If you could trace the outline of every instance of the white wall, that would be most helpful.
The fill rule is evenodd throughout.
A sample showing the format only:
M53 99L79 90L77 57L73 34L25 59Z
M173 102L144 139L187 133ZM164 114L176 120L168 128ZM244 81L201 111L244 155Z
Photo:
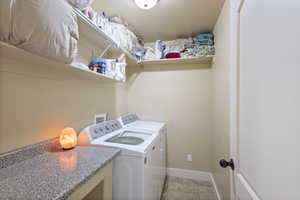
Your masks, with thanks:
M217 160L228 157L228 80L226 75L228 71L229 28L228 7L227 2L215 28L217 55L213 69L207 68L207 64L199 65L154 66L143 69L139 68L129 67L127 88L120 84L104 84L98 80L76 74L71 74L56 63L34 56L30 56L26 53L17 53L13 51L4 55L5 48L0 50L0 152L9 150L58 136L62 128L72 125L77 131L93 121L93 114L109 112L110 119L126 113L136 113L144 120L157 120L166 122L168 126L168 167L204 171L213 171L218 186L224 199L228 199L229 191L229 177L225 170L220 169ZM186 154L193 154L193 162L186 162Z
M230 53L230 5L229 0L224 2L225 3L214 30L216 47L216 54L214 63L212 67L212 114L213 118L212 125L212 165L213 175L219 190L221 196L223 200L230 200L230 178L229 169L224 169L220 167L219 162L220 159L228 159L229 157L229 86Z
M78 131L87 125L93 122L93 115L99 113L109 113L110 118L114 118L119 115L127 113L127 97L123 95L126 91L123 85L111 84L105 84L100 81L82 73L74 73L66 68L63 64L59 64L25 52L20 50L18 51L11 48L7 48L0 46L0 147L0 152L6 151L58 136L60 132L64 127L69 126L73 127Z
M212 101L211 96L211 69L201 68L206 65L200 66L182 65L180 66L158 66L148 67L144 69L138 68L129 68L128 97L128 108L129 112L138 114L142 119L149 120L157 120L167 122L168 132L167 138L168 142L168 167L194 170L207 171L211 171L211 105ZM193 154L193 162L186 162L186 154Z
M148 68L142 71L138 68L128 68L129 73L127 89L123 84L105 84L98 80L80 73L73 73L69 70L65 66L14 48L7 48L0 45L0 93L1 97L0 108L0 152L6 151L58 136L61 130L67 126L72 126L78 131L88 124L92 123L94 114L108 112L111 119L128 112L136 113L143 119L167 121L169 131L168 140L168 157L169 167L206 171L210 171L211 166L211 69L207 69L207 64L196 66L173 66ZM186 154L193 154L193 162L186 162Z

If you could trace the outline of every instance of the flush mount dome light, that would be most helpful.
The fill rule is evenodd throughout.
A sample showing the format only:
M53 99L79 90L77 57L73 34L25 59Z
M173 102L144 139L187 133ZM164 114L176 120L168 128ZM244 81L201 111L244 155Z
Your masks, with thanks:
M160 0L134 0L135 4L142 9L150 9L154 7L159 1Z

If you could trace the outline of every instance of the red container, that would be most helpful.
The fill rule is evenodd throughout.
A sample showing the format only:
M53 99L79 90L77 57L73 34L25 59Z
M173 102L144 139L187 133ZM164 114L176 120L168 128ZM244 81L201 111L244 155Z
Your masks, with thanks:
M167 59L172 59L181 58L180 53L176 52L170 52L166 54L165 57Z

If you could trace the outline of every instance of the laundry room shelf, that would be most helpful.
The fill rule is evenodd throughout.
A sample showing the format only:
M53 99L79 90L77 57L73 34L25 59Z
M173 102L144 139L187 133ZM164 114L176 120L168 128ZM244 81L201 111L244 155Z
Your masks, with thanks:
M117 80L112 77L99 73L89 70L89 69L74 65L75 64L70 64L69 66L75 70L79 70L77 71L80 72L87 73L87 75L96 76L94 77L103 80L101 81L108 82L122 82L122 80Z
M74 8L74 11L78 17L79 33L79 34L83 34L89 41L95 44L99 45L99 47L103 47L104 48L110 45L111 45L111 47L109 51L115 54L122 54L124 53L127 57L128 58L136 62L137 62L137 60L129 51L124 48L120 47L113 39L100 28L98 27L89 19L78 9Z
M11 45L4 42L0 42L0 52L1 60L5 63L14 63L20 61L24 64L18 65L14 64L12 68L9 64L4 64L0 66L0 72L9 72L17 74L27 74L31 75L34 74L40 76L46 76L50 73L57 75L63 79L64 79L65 75L85 79L91 80L100 81L104 83L108 83L123 82L115 79L111 77L89 70L86 66L85 68L77 66L73 64L66 64L47 59ZM43 73L45 72L48 74Z
M140 65L146 66L163 65L170 65L187 64L194 64L207 63L211 63L213 59L214 56L201 56L203 57L186 58L168 59L149 60L147 60L139 62Z

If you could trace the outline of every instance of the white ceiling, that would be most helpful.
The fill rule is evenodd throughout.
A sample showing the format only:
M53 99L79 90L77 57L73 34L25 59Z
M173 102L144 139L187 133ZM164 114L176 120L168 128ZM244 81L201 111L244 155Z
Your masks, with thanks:
M135 33L142 37L147 42L152 42L159 39L162 40L171 40L180 37L187 37L201 32L212 31L225 0L160 0L157 6L150 10L143 10L137 7L132 0L94 0L93 8L98 11L105 11L109 16L114 15L120 15L131 25Z

